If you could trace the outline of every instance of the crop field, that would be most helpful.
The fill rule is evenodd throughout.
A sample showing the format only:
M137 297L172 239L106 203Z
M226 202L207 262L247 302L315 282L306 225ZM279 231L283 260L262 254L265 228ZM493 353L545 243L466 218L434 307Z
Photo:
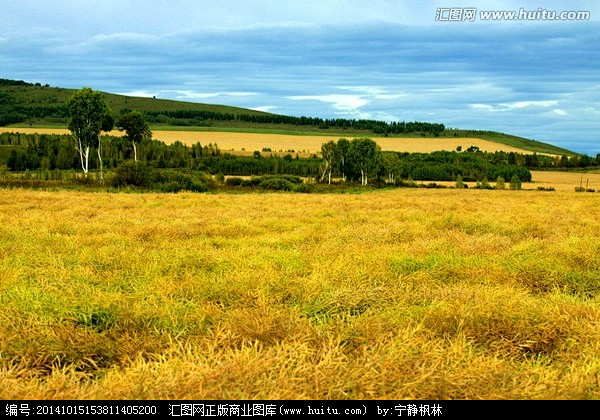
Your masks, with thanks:
M176 141L189 145L199 142L203 145L211 144L217 144L221 150L226 151L251 153L256 150L261 151L265 148L269 148L274 153L285 153L290 150L306 155L320 152L322 144L331 140L338 140L343 135L305 135L229 132L201 131L169 131L153 130L153 138L170 144ZM454 151L459 145L465 150L471 146L478 146L480 150L492 152L497 151L515 152L527 154L531 152L514 147L477 138L465 137L414 138L372 137L384 151L414 152L427 153L441 150ZM6 128L0 128L0 132L15 131L26 133L69 134L69 130L54 128ZM122 131L114 130L109 134L117 136L123 135Z
M570 172L547 171L531 171L534 183L523 183L524 188L535 188L538 186L542 186L547 187L552 186L558 191L574 191L574 188L582 186L584 188L594 189L596 192L600 192L600 173Z
M569 192L395 189L356 194L124 194L14 190L0 191L0 399L600 399L600 195Z

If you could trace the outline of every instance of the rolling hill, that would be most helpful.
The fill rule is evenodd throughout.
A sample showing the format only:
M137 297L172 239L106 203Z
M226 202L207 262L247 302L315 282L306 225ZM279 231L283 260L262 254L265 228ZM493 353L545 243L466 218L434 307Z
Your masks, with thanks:
M381 121L359 120L325 120L318 118L285 116L231 106L196 103L161 99L127 96L103 92L104 97L114 114L119 115L132 110L142 111L154 130L214 131L296 135L314 135L349 137L355 136L414 138L470 138L484 140L531 152L560 155L576 155L575 152L546 143L507 134L487 131L445 129L442 124L420 123L406 123L400 131L395 123L389 124ZM68 120L68 111L66 103L75 90L0 78L0 126L11 127L43 127L66 128Z

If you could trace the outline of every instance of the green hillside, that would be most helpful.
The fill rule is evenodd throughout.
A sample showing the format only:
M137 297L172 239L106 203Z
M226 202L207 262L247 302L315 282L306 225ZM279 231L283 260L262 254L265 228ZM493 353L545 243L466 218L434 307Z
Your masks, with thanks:
M72 89L50 87L46 85L32 84L25 82L0 79L0 125L5 125L7 117L13 114L15 120L20 117L22 121L11 121L11 123L23 122L34 125L47 124L66 125L68 118L68 112L66 104L69 98L76 90ZM144 113L151 112L178 111L201 111L237 115L241 114L262 115L267 113L247 109L228 106L203 104L152 98L134 97L107 93L103 93L105 100L115 114L120 114L130 110L137 110Z
M119 95L103 92L104 98L116 116L132 110L141 111L153 129L173 129L258 132L270 133L339 135L340 137L363 136L420 137L475 137L539 153L566 155L576 155L576 153L553 145L524 138L490 131L452 130L447 129L441 124L418 122L387 123L382 121L364 120L329 119L287 116L268 113L238 107ZM0 78L0 126L29 127L66 127L69 118L66 103L75 90Z

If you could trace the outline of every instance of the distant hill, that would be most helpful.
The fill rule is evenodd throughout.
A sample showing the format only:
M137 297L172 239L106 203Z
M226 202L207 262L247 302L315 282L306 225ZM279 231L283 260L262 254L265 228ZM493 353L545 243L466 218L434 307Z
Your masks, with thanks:
M134 97L102 92L107 103L116 116L135 110L142 112L153 129L171 129L262 132L267 133L339 135L341 137L364 136L414 137L471 137L496 142L532 152L562 155L575 155L578 153L549 144L511 135L489 131L459 130L448 130L441 124L421 122L391 123L369 120L325 119L310 117L294 117L229 106L186 102L154 98ZM68 110L66 104L69 98L76 90L14 80L0 79L0 126L45 127L66 127L68 122Z

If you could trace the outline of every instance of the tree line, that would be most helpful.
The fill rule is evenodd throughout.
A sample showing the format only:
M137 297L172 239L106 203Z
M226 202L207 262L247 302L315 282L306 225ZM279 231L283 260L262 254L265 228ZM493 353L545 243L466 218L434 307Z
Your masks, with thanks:
M340 139L322 144L320 156L300 159L298 155L276 156L255 151L253 156L239 156L221 152L217 145L203 145L198 142L188 147L179 141L169 145L152 139L152 133L142 112L128 110L115 120L101 93L85 88L74 93L68 102L70 135L56 135L9 133L0 134L0 164L4 164L11 171L45 171L81 169L86 179L90 170L97 170L102 182L105 169L114 170L128 161L134 162L123 171L135 172L139 160L144 168L177 169L227 175L290 175L314 178L321 183L356 182L364 186L372 182L396 184L404 180L441 181L497 179L509 180L515 177L526 182L531 180L529 169L559 167L570 167L575 164L598 165L599 161L588 156L579 156L574 158L507 152L484 153L474 146L464 150L417 153L383 152L375 141L368 138ZM126 133L122 138L105 134L115 127Z
M462 153L442 151L430 153L417 153L383 152L373 140L366 138L358 138L351 141L342 138L337 141L330 141L322 145L321 153L322 161L320 168L319 181L331 183L333 179L339 179L359 182L363 185L367 185L370 180L382 181L393 184L404 179L435 181L454 181L459 177L466 181L476 181L501 178L509 180L514 176L525 182L531 181L531 173L527 168L510 163L507 154L497 153L467 152Z
M144 116L151 123L162 123L176 125L202 125L207 121L241 121L259 124L285 124L289 125L318 127L322 129L335 128L370 131L376 134L392 134L415 133L427 134L438 136L444 132L445 128L444 124L423 122L389 122L365 119L327 119L303 116L299 117L273 114L264 114L230 113L202 110L161 110L157 111L145 111Z
M531 174L525 167L508 164L508 153L458 152L411 153L383 152L375 142L369 139L341 139L323 144L320 156L314 155L308 158L301 158L290 153L281 156L255 151L253 156L240 156L222 152L216 144L203 145L198 142L189 146L177 141L168 145L163 142L146 138L137 143L135 152L131 141L123 137L104 135L100 137L103 169L113 170L128 161L137 161L156 169L181 169L218 174L241 176L281 175L286 174L312 178L325 183L342 181L357 182L366 185L375 182L396 183L403 179L430 181L453 181L460 175L464 181L477 181L485 178L496 179L501 175L506 181L516 174L523 181L531 180ZM82 170L81 158L76 141L70 135L2 133L0 137L0 165L5 165L11 171L27 171ZM90 145L88 170L100 171L101 163L96 145Z

